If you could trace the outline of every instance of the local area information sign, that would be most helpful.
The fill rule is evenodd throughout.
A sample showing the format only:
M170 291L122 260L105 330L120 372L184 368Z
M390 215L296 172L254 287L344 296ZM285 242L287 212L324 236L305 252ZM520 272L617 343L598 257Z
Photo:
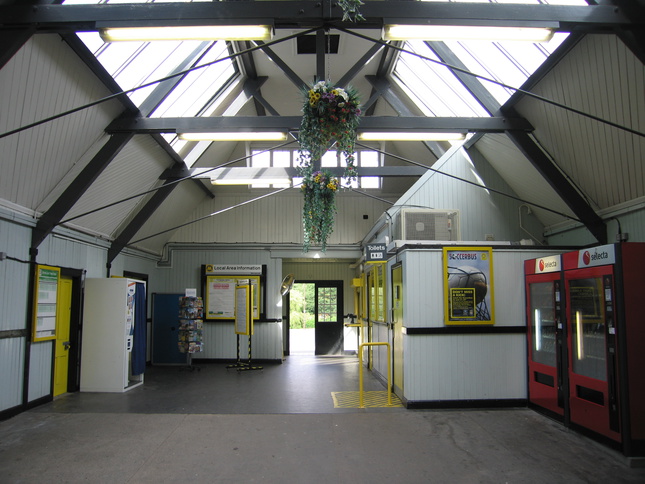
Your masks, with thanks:
M489 325L494 323L493 273L492 258L492 247L447 247L443 249L444 269L444 312L446 325Z

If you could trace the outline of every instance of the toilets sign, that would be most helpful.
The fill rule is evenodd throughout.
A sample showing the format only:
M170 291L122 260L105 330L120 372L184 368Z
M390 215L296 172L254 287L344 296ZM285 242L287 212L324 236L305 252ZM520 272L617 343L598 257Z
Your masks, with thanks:
M387 261L387 250L385 244L367 244L365 248L365 263L379 263Z

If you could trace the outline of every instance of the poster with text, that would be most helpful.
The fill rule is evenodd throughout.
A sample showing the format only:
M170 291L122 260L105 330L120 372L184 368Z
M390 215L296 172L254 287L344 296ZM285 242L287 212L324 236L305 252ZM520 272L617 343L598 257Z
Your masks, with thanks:
M443 249L444 271L444 312L446 325L494 325L494 305L492 247L451 247Z

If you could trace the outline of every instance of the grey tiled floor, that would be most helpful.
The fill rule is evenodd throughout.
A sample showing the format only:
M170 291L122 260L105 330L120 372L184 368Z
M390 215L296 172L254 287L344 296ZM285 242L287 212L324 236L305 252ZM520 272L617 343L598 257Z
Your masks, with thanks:
M631 468L622 454L598 444L529 409L487 410L408 410L400 408L360 409L334 409L330 392L358 390L358 366L355 358L289 357L284 364L265 365L262 371L237 372L219 364L201 365L202 370L193 372L175 368L149 368L144 385L124 394L72 393L0 423L0 483L100 482L113 483L205 482L210 483L324 483L331 482L374 483L645 483L645 468ZM367 373L365 390L383 390L382 384Z

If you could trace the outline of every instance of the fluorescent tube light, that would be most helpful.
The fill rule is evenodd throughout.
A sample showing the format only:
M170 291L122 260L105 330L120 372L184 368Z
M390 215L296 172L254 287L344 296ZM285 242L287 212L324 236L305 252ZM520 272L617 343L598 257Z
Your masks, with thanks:
M290 183L290 178L271 178L267 177L253 178L228 178L211 178L211 185L249 185L260 184L265 185L272 184L276 185L281 184L286 184Z
M184 133L178 134L179 139L186 141L202 141L206 140L211 141L283 141L287 139L287 132L246 132L240 131L238 132L206 132Z
M446 141L461 140L465 139L465 134L463 133L421 132L362 132L358 133L358 139L362 141Z
M129 41L188 40L258 40L267 41L272 38L273 28L269 25L223 25L219 26L195 26L116 28L106 28L99 31L101 38L106 42Z
M408 25L390 24L384 26L383 36L384 40L402 41L407 40L424 40L433 41L456 40L476 40L545 42L550 40L554 33L553 29L546 28L526 27L467 26L437 25Z

